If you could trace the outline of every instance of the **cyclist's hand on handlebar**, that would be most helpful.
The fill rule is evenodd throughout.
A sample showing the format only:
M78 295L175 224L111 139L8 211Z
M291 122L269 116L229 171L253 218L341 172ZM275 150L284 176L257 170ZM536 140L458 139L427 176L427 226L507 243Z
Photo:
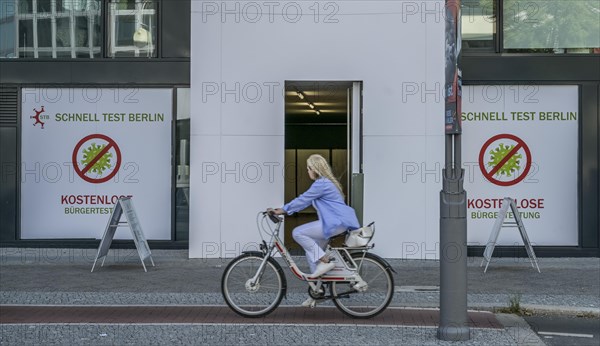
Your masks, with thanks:
M264 213L268 216L271 221L275 223L278 223L282 222L282 219L277 216L278 215L284 214L285 212L283 209L279 208L274 208L276 209L270 208L268 208Z
M267 211L267 213L277 215L282 215L287 213L281 208L277 208L273 209L274 208L268 208Z

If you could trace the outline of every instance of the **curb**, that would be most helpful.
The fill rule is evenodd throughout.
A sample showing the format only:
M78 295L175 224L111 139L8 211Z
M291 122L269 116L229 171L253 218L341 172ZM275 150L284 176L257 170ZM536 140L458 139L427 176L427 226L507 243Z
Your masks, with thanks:
M545 305L525 304L521 304L524 309L532 311L536 313L551 313L555 314L578 315L589 315L595 317L600 317L600 308L583 307L561 306L549 306Z
M534 313L564 315L570 315L574 316L585 315L585 317L600 317L600 308L586 307L549 305L529 304L520 304L523 311L528 311ZM486 311L498 314L516 315L513 313L501 311L509 308L505 305L498 305L494 303L472 303L467 306L467 311ZM398 308L417 309L440 309L440 307L428 304L416 305L395 306Z
M600 317L600 308L585 307L563 306L542 305L534 304L521 304L522 310L531 312L535 314L546 314L569 315L577 316L582 315L593 317ZM501 306L493 304L479 304L468 306L468 309L490 311L496 314L503 313L502 310L507 308L507 306Z

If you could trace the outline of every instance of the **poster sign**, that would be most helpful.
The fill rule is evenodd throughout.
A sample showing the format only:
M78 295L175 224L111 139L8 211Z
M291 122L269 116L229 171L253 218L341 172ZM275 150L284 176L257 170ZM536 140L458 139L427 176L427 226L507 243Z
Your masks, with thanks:
M21 237L25 239L78 238L100 238L107 218L120 197L130 197L135 200L137 212L146 223L145 233L148 239L166 240L171 238L171 157L172 91L168 89L102 89L90 88L68 89L22 88ZM131 239L130 233L126 231L117 231L115 239Z
M467 208L468 234L469 245L484 245L506 197L513 199L533 245L578 245L577 200L577 158L579 117L578 86L479 85L464 87L462 117L463 131L463 153L466 174L465 188L468 192ZM523 245L519 232L500 232L497 245ZM514 216L509 212L509 218Z
M445 45L446 49L445 54L445 87L444 91L445 99L445 130L446 134L461 134L461 120L462 74L459 64L462 38L461 38L460 15L460 1L456 0L446 0L445 11Z

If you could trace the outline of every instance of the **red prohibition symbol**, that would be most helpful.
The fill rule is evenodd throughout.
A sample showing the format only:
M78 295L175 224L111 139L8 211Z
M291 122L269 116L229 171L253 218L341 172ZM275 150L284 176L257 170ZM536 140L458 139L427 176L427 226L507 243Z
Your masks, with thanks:
M525 142L520 138L511 134L499 134L494 136L485 142L482 147L479 154L479 163L480 169L486 179L495 184L501 186L512 186L522 181L526 177L530 170L532 161L531 157L531 153ZM494 175L521 149L524 151L527 158L525 166L521 172L517 172L517 177L512 180L504 181L494 178ZM496 141L502 139L507 139L515 142L515 146L494 166L488 171L485 165L485 156L491 144Z
M98 134L91 134L81 139L76 145L72 154L72 161L74 169L78 176L87 182L97 184L106 182L116 175L121 165L121 153L119 148L114 140L106 135ZM92 178L87 175L88 171L112 148L116 154L116 163L111 172L107 176L100 178ZM91 161L82 167L81 167L77 160L78 153L84 143L93 139L100 139L107 142L106 146L98 153L95 156Z

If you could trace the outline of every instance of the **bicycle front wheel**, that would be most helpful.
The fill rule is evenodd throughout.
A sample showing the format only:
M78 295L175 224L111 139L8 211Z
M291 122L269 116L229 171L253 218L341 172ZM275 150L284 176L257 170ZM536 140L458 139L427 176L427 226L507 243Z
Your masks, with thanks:
M370 318L382 312L389 304L393 298L394 284L391 269L378 257L369 253L363 257L363 253L356 253L351 255L359 269L359 274L363 280L367 282L368 286L365 292L358 292L353 289L351 283L345 282L331 282L331 291L334 297L334 304L345 314L355 318Z
M229 307L239 314L245 317L259 317L264 316L273 311L279 304L285 294L286 288L286 284L285 277L280 265L272 258L269 257L261 273L259 273L259 269L264 259L261 254L243 254L230 262L223 275L221 284L222 292L224 298Z

